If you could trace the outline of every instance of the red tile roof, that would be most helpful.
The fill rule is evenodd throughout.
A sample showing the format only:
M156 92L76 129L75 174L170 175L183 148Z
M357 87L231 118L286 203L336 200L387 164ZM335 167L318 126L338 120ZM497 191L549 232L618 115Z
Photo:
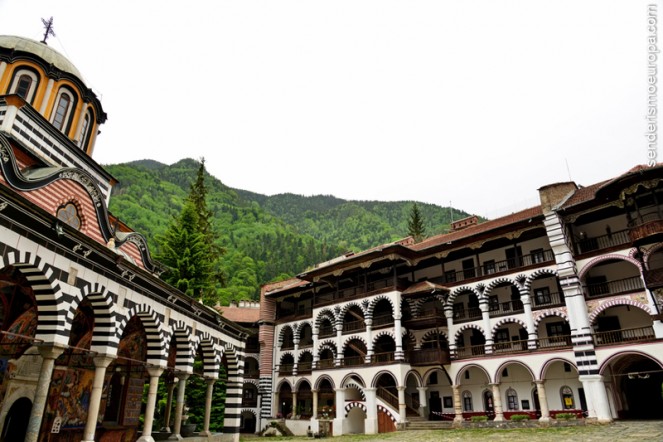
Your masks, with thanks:
M216 307L216 308L224 318L225 318L238 323L253 323L258 322L260 315L260 309L256 308L231 306L224 306L220 307Z

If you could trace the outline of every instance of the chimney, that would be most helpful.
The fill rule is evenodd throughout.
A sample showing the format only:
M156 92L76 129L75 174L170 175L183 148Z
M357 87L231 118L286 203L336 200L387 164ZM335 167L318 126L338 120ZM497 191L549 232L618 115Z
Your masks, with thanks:
M464 229L468 227L473 226L478 224L478 217L476 216L470 216L460 220L452 222L451 227L451 231L456 231Z
M562 182L547 185L538 189L543 213L548 213L552 211L554 207L558 206L562 202L567 199L570 195L578 189L577 185L573 182Z

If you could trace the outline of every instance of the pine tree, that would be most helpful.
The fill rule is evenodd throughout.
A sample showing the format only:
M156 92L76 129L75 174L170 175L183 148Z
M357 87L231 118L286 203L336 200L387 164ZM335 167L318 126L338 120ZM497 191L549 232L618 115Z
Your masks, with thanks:
M161 245L161 252L157 258L169 268L164 274L163 279L188 295L209 305L216 305L219 296L216 288L224 283L220 269L220 258L223 250L216 245L217 236L212 224L212 212L208 209L206 200L208 191L205 182L205 168L203 159L198 170L196 180L192 183L189 194L178 218L174 219L164 235L157 238Z
M410 212L408 223L408 235L413 237L415 242L419 242L424 238L425 234L425 228L424 223L417 205L414 202Z

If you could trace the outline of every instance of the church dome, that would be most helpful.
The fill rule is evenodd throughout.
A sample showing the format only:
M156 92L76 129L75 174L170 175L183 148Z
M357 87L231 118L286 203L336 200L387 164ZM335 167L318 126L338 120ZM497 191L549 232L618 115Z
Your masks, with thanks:
M30 53L44 60L46 63L51 64L62 71L73 75L83 82L83 78L78 69L66 58L61 54L47 45L38 41L22 37L14 36L0 36L0 47Z

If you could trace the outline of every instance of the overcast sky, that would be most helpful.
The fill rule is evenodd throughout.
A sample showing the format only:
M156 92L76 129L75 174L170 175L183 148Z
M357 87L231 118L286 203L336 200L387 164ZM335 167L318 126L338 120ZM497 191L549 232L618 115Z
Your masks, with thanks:
M56 36L48 44L68 57L84 75L86 83L100 96L108 118L97 141L94 159L103 164L150 158L169 164L186 157L206 158L209 172L230 186L262 193L332 194L345 199L414 200L452 206L491 218L536 204L539 186L571 178L583 186L618 175L637 164L646 163L647 41L647 2L639 0L607 1L507 1L345 0L126 1L62 1L0 0L0 33L42 39L41 18L54 17Z

